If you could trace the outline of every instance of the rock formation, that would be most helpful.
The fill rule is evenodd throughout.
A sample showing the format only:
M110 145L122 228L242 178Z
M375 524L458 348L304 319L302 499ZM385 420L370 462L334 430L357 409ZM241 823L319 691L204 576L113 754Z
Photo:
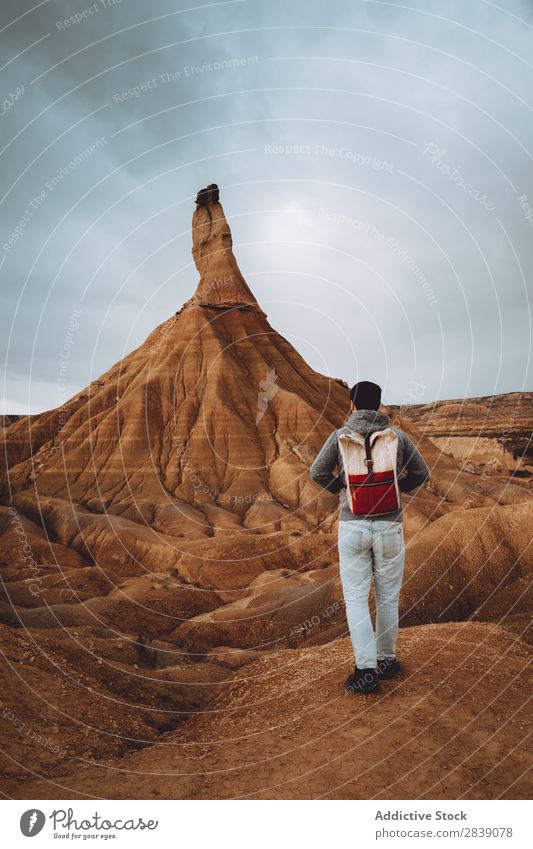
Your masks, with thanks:
M193 254L200 279L192 297L139 347L59 409L5 421L0 518L0 562L3 580L0 602L0 634L6 675L17 668L16 685L3 698L5 709L52 743L22 748L16 722L5 726L4 767L9 795L25 795L27 775L45 777L30 790L42 799L58 791L53 781L60 775L64 793L119 795L103 782L96 760L114 768L126 754L150 773L153 743L168 731L176 772L197 771L195 749L188 769L178 744L234 734L233 719L251 728L284 717L268 752L274 766L246 776L246 764L259 760L254 741L239 749L244 772L216 793L267 795L277 781L280 796L374 794L381 783L384 794L409 794L399 774L367 764L372 780L359 788L343 779L338 788L331 768L315 786L303 780L306 747L321 724L334 721L324 706L336 698L350 656L337 566L336 533L337 499L316 487L307 470L329 432L343 424L350 400L346 383L315 373L289 343L272 328L239 270L216 184L199 191L193 218ZM420 448L433 472L428 486L404 498L408 560L402 612L409 677L397 689L391 715L408 717L397 727L372 714L365 725L337 731L350 750L377 733L385 751L396 750L400 738L415 750L419 724L449 705L449 695L437 696L417 713L413 705L464 661L468 681L482 700L490 689L484 678L499 651L508 650L515 663L511 677L525 658L531 563L529 537L532 509L529 472L509 478L509 466L466 465L446 439L495 438L507 413L488 429L477 428L486 407L476 398L467 417L435 405L388 410L394 424L403 427ZM451 776L431 797L483 794L501 780L476 785L465 770L454 776L453 722L441 732ZM185 779L167 784L139 777L121 785L120 794L200 796L214 789ZM517 717L508 734L516 736L522 703L516 686L509 695L506 676L496 676L503 708ZM416 793L431 792L426 765L439 741L425 737ZM275 765L292 735L302 744L287 773ZM478 695L467 698L461 721L475 722ZM238 756L230 743L216 755L219 770ZM444 661L425 679L428 646ZM219 714L194 715L215 698ZM516 454L523 445L523 423L514 428ZM318 711L305 732L308 698ZM248 672L254 683L249 696L257 705L247 711ZM488 749L473 765L483 765L497 750ZM522 756L518 748L511 763L518 774ZM461 424L461 436L448 424L454 416ZM79 778L79 761L94 765ZM479 648L465 658L465 645ZM286 678L292 695L279 685ZM328 757L320 746L316 758Z
M128 539L116 546L116 539L141 530L141 538L169 549L164 565L176 564L181 550L175 539L203 539L235 532L309 531L331 514L336 502L308 479L307 468L328 433L345 418L347 390L341 383L314 373L290 344L272 329L242 276L232 251L230 231L220 203L209 201L196 209L193 219L193 253L201 279L194 295L178 313L155 330L142 346L69 401L61 411L54 411L19 420L6 433L7 474L5 490L24 513L42 515L45 523L64 542L96 560L111 555L103 539L107 527L110 547L117 547L116 557L132 555ZM275 373L275 385L265 411L262 383ZM68 512L61 516L62 502Z

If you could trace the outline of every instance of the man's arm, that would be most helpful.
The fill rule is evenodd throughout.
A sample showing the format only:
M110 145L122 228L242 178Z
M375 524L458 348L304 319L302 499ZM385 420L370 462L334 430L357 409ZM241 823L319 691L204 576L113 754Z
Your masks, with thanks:
M343 484L340 478L333 473L338 463L337 434L335 430L328 438L310 468L310 476L315 482L328 491L332 493L337 493L342 488Z
M430 476L430 471L426 463L413 443L406 434L402 432L404 443L404 469L408 473L398 479L399 490L403 492L408 492L423 484Z

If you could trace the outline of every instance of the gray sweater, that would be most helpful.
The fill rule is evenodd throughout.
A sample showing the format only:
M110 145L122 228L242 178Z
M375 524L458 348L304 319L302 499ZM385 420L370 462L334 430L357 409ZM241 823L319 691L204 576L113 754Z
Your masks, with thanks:
M338 436L351 430L364 434L375 432L391 426L389 419L385 414L372 410L358 410L348 416L344 426L332 433L328 438L310 468L310 475L313 480L331 493L339 493L340 509L339 520L345 521L362 519L352 513L348 504L345 479L342 460L338 444ZM409 492L427 481L430 475L429 468L413 443L403 431L397 428L391 428L399 436L397 460L398 485L401 492ZM402 522L402 509L374 518L388 521Z

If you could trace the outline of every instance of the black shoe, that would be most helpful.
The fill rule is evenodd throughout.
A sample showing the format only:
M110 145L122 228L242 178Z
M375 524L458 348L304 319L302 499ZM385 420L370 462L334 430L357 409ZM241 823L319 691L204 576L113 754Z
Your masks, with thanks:
M378 660L377 674L380 679L390 679L399 674L402 670L400 662L397 658L387 658L383 659Z
M354 672L346 679L345 686L348 693L353 694L358 693L363 694L375 692L379 686L378 677L375 669L370 668L360 669L356 667Z

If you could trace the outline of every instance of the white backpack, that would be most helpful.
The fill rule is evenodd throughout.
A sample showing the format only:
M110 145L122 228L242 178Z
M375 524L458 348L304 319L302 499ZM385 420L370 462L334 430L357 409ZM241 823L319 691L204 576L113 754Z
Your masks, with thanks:
M339 436L339 447L342 459L347 488L348 503L353 514L359 516L375 516L384 515L400 508L401 503L397 475L398 436L391 428L387 428L365 435L353 431Z

